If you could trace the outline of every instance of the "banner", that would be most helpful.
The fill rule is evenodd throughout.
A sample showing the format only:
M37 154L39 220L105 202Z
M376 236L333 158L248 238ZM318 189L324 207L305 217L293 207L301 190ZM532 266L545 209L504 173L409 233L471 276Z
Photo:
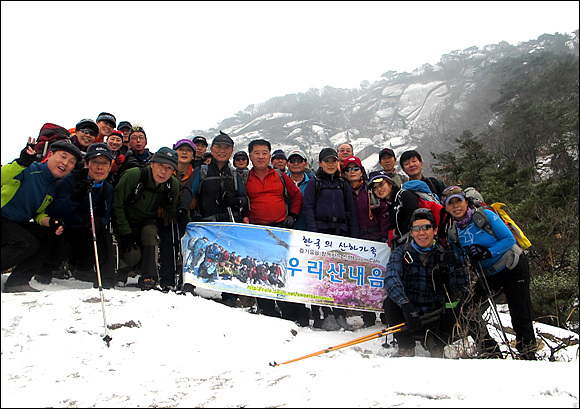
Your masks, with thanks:
M300 303L368 311L383 312L382 303L385 297L384 282L386 266L390 253L388 245L384 243L275 227L223 222L190 222L182 239L183 265L183 280L198 287L256 297Z

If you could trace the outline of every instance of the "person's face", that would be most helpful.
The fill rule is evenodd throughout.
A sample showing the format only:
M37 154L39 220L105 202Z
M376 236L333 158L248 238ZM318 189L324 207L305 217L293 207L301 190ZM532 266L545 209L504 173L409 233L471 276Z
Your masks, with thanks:
M122 132L123 136L123 144L128 146L129 144L129 136L130 128L126 127L123 127L120 131Z
M219 165L221 165L228 161L232 157L234 146L229 144L219 142L221 143L216 143L212 145L210 149L213 157L217 161Z
M338 156L340 161L342 162L347 158L350 156L353 156L353 151L350 145L345 143L338 146Z
M142 132L136 131L138 132L133 132L130 137L129 146L132 151L136 153L142 153L145 149L147 142L146 135Z
M446 211L450 214L457 220L463 220L466 216L468 205L467 200L461 199L457 197L453 197L445 207Z
M112 161L106 157L102 156L98 156L93 158L88 161L88 176L98 182L102 181L108 177L111 167Z
M185 145L181 145L175 150L178 154L178 163L187 164L189 164L193 159L194 155L194 151L189 146Z
M272 167L275 169L279 169L284 171L286 169L287 161L286 159L282 158L274 158L270 161L272 161Z
M246 168L248 165L248 159L246 159L243 157L239 157L235 159L234 160L234 166L237 168Z
M413 222L412 227L410 233L415 242L422 248L430 247L433 243L434 238L437 231L437 227L433 225L431 221L425 219L421 219ZM426 230L422 228L415 232L412 228L417 226L432 226Z
M337 159L333 157L331 157L319 162L319 165L323 170L326 173L331 175L335 173L338 169L338 165L339 163Z
M157 185L158 184L165 183L172 175L175 169L174 167L168 164L156 162L152 162L150 166L151 166L152 172L153 177Z
M111 151L115 152L119 150L123 144L123 139L119 136L115 134L111 134L107 139L107 145L110 147Z
M97 124L99 128L99 135L105 136L109 136L113 130L115 126L111 123L107 121L98 121Z
M383 169L388 172L390 173L394 173L395 172L395 168L396 160L395 158L389 155L385 154L380 160L379 162Z
M64 151L57 151L55 152L51 151L47 156L47 165L49 169L55 178L59 179L71 173L77 163L75 156L68 152Z
M199 143L195 143L196 149L195 158L197 159L201 159L204 153L206 153L207 149L207 147L205 144L201 143L197 142Z
M85 147L87 147L92 144L95 140L97 135L94 134L92 130L89 131L88 129L82 130L77 130L76 132L78 143ZM86 131L88 132L83 132Z
M255 170L264 170L268 168L270 161L271 155L270 151L266 145L254 145L252 152L249 155L250 160Z
M288 161L287 166L290 172L294 174L298 174L303 173L305 169L307 166L307 161L305 160L301 157L297 155L294 155L290 157Z
M347 181L352 184L358 182L362 179L362 170L358 165L354 164L349 164L344 170L344 175Z
M386 181L385 180L378 182L374 182L371 187L372 190L375 195L376 196L381 199L384 199L389 197L392 191L392 185Z
M413 178L418 179L421 177L422 173L423 164L417 157L413 157L403 162L403 170L413 181Z

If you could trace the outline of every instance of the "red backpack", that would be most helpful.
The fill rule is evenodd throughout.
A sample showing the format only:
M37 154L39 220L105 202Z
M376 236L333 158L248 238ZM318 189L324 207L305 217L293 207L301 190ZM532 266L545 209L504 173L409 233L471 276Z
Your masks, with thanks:
M63 127L52 123L45 123L40 130L39 135L37 139L35 148L37 160L40 161L44 160L48 153L52 144L57 141L66 140L70 142L71 136L70 132Z

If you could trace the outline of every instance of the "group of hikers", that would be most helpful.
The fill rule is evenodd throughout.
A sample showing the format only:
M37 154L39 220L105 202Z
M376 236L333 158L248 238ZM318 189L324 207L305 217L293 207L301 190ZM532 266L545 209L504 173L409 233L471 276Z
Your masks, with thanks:
M507 225L490 209L476 211L476 201L459 186L448 187L435 177L424 177L422 156L415 150L403 151L398 162L393 148L379 150L379 169L368 174L350 142L320 150L317 170L309 169L307 155L301 150L272 150L269 140L253 139L245 150L234 151L234 139L221 131L209 144L205 137L184 138L150 153L143 125L117 121L114 115L103 111L96 120L82 119L70 130L48 122L41 129L38 138L30 138L17 159L1 167L2 273L10 272L3 291L10 293L41 291L29 285L32 279L48 285L55 276L93 282L94 287L109 289L126 286L130 276L137 277L141 289L177 290L195 295L195 285L183 284L180 243L189 222L232 222L281 227L388 243L392 253L386 266L384 311L379 320L390 327L404 322L405 330L393 334L399 349L394 356L414 356L416 341L420 341L433 356L443 356L443 348L457 335L458 317L467 306L478 307L480 319L490 295L503 291L507 299L520 358L535 359L535 346L529 286L530 278L528 262ZM353 330L343 308L294 303L257 297L257 311L265 315L292 320L299 325L330 330ZM482 352L496 357L501 350L477 318L466 323L469 334L482 340ZM363 328L377 324L377 313L362 312ZM200 268L207 254L195 254L183 264ZM221 293L224 304L235 306L238 294ZM475 284L474 269L480 272L476 280L485 282L487 294ZM215 269L233 266L234 259L222 264L214 260ZM246 280L265 279L251 273L248 265Z

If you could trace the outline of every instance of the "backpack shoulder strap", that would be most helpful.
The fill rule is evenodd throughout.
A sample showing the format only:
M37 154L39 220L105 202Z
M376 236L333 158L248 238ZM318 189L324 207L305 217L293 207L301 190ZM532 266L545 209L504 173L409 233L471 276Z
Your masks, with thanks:
M487 215L484 210L486 208L482 206L476 208L472 215L472 219L476 225L487 233L495 237L497 237L496 233L494 232Z
M274 169L278 175L280 179L284 189L284 197L287 198L289 197L285 181L283 175L282 171L279 169Z

